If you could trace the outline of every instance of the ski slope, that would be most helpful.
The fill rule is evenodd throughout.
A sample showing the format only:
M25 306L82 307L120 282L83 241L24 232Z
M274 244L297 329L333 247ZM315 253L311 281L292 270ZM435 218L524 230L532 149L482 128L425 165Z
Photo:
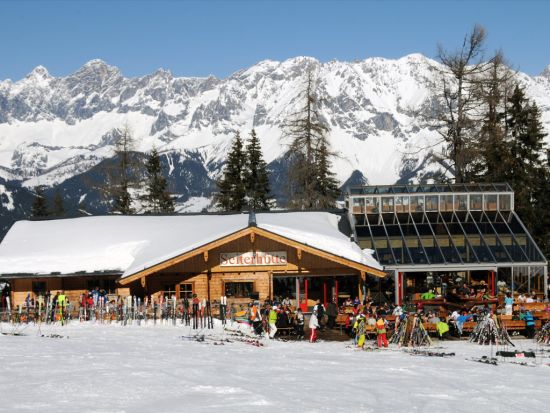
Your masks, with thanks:
M276 412L513 412L545 412L550 404L548 357L533 368L508 363L495 366L469 361L465 359L490 354L491 349L464 341L435 342L435 346L443 346L445 352L455 352L457 356L449 358L411 356L393 347L388 351L358 351L341 342L267 342L263 348L238 342L215 345L208 339L203 343L181 339L190 333L189 327L161 325L129 326L72 323L66 326L30 326L20 330L24 336L0 335L0 412L7 412ZM515 340L517 347L524 350L535 348L531 340ZM1 331L13 331L9 325L3 323ZM221 337L223 333L219 327L211 335ZM52 334L60 334L66 338L46 338Z

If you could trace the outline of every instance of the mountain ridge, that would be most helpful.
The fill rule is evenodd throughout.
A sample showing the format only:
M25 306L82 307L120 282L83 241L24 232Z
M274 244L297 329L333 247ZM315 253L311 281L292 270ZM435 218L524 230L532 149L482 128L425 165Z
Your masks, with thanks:
M288 147L282 132L283 123L300 105L300 93L308 70L315 69L322 116L330 127L329 141L337 155L332 162L339 182L366 180L371 183L386 184L417 179L419 173L434 172L438 166L427 162L431 148L438 139L438 134L420 120L417 114L432 110L435 73L438 63L417 52L397 59L374 57L352 62L334 60L323 63L312 57L300 56L281 61L265 59L248 68L241 69L222 79L215 77L177 77L164 68L143 76L126 78L118 68L98 59L91 60L67 76L53 77L44 66L38 66L22 79L0 81L0 180L0 208L9 213L17 209L17 197L28 199L34 186L61 187L68 203L81 204L80 198L94 198L85 187L77 187L99 173L97 167L112 156L118 128L128 124L133 131L138 152L147 152L154 146L162 153L168 181L177 192L179 209L186 210L190 199L201 199L198 203L202 209L214 189L232 138L238 130L245 137L252 128L256 128L266 160L272 172L275 197L283 199L284 156ZM546 129L550 131L550 65L538 77L518 73L518 80L540 107ZM108 206L96 196L90 207L91 212L104 212ZM189 179L190 184L181 184L177 179ZM87 174L86 180L72 179ZM21 210L27 210L29 205L20 205ZM193 179L190 173L197 173L198 179ZM205 190L193 185L205 185Z

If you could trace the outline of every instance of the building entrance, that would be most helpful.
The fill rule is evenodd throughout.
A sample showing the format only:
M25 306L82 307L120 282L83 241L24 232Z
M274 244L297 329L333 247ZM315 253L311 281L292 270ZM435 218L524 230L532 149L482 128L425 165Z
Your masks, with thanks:
M285 297L289 297L294 307L299 307L305 312L311 312L317 300L320 300L326 307L330 301L335 301L339 305L348 298L353 299L361 294L359 292L359 276L353 275L349 275L319 276L313 275L305 277L295 276L282 276L273 275L273 288L274 300L282 301Z

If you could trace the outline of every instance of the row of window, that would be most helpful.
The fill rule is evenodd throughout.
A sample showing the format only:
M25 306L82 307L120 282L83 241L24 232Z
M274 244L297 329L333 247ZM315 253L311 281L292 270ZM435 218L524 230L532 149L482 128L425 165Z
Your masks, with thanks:
M254 282L232 282L226 281L224 284L226 297L243 298L248 298L254 293ZM192 299L193 293L193 283L187 282L188 283L170 284L164 284L163 295L166 299L175 296L180 299ZM115 293L116 285L115 280L101 279L91 279L87 281L87 288L90 292L98 286L100 290L104 290L108 293ZM35 295L44 295L48 290L46 281L32 281L32 290Z
M88 279L86 282L86 289L89 291L95 290L97 286L100 290L104 290L108 294L114 294L116 291L116 281L113 279ZM32 281L32 292L36 295L45 295L49 289L46 281Z
M353 214L387 213L401 213L429 211L479 211L483 210L488 211L511 211L513 207L511 194L446 194L444 195L413 195L357 197L351 197L351 208Z
M224 281L225 294L227 297L238 298L248 298L254 293L254 282L248 282L236 281L238 282ZM167 284L164 286L163 295L166 299L170 298L174 296L180 299L187 299L191 300L194 292L193 289L193 283L180 283L178 284Z

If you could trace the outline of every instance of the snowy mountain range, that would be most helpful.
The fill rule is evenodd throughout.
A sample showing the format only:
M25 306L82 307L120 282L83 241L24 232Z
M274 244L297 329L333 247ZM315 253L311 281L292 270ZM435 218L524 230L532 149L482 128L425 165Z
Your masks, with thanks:
M45 184L51 196L54 187L60 191L70 209L83 208L92 213L106 212L106 203L91 189L90 182L101 180L102 163L112 158L116 129L128 124L137 142L135 150L145 153L155 146L161 153L171 190L178 195L178 210L195 211L207 207L233 136L239 130L244 137L253 127L258 132L265 158L272 172L272 186L276 197L283 197L285 141L282 137L282 124L301 104L300 95L307 71L313 68L318 80L318 91L323 116L330 126L330 142L337 155L332 164L340 182L390 184L415 178L419 172L434 168L426 160L430 153L427 147L437 140L437 134L420 121L418 114L431 108L437 63L419 54L412 54L396 60L373 58L355 62L332 61L324 64L307 57L299 57L280 62L266 60L223 79L212 77L176 77L162 69L143 77L125 78L119 69L99 60L92 60L70 76L52 77L42 65L37 67L23 79L0 81L0 228L27 214L32 197L32 187ZM550 131L550 66L535 78L521 73L517 76L527 92L542 109L544 126Z

